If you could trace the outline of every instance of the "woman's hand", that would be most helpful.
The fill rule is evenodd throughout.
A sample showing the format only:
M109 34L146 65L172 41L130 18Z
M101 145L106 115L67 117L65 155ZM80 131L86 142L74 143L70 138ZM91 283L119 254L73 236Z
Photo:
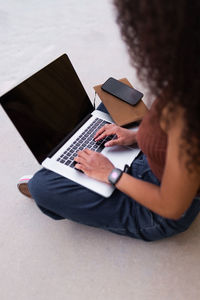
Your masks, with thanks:
M134 145L132 144L136 143L136 132L121 127L114 124L107 124L97 131L94 137L94 141L98 141L108 136L112 135L116 135L116 138L112 140L107 142L104 146L109 147L116 145L124 145L128 146L129 145Z
M75 168L80 170L84 172L88 176L101 181L109 183L108 182L108 176L114 167L114 166L106 157L99 153L88 149L84 149L83 151L78 151L78 156L74 159L77 163L75 167Z

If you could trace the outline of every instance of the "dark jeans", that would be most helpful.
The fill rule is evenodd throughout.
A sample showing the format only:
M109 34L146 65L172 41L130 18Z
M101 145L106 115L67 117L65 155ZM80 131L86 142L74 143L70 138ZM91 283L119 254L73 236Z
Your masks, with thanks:
M148 209L138 203L133 199L116 189L109 198L105 198L90 190L66 178L46 169L40 169L29 182L29 189L36 203L43 213L56 220L63 219L69 219L87 225L107 230L112 232L147 241L151 241L165 238L184 231L188 228L195 218L200 210L200 200L197 198L194 199L190 207L179 220L173 220L164 218L152 212ZM161 184L154 175L149 167L147 160L144 154L141 151L132 164L129 173L134 177L158 185ZM100 110L105 110L100 106Z

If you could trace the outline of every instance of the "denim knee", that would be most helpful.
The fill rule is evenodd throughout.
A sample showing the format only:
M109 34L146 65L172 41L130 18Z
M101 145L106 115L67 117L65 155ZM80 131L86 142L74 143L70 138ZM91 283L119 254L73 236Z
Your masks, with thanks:
M59 214L58 214L48 205L49 201L52 197L52 193L48 188L48 187L51 183L49 179L48 172L51 178L51 172L47 170L43 169L42 169L36 173L28 183L28 187L33 199L34 199L37 205L42 212L46 215L50 217L55 220L60 220L65 218ZM47 176L44 175L46 174Z
M47 195L47 185L46 178L45 176L41 176L41 173L45 172L43 170L43 169L35 173L33 177L32 177L28 183L28 187L32 197L37 203L38 204L40 204L40 201L44 196L46 199Z

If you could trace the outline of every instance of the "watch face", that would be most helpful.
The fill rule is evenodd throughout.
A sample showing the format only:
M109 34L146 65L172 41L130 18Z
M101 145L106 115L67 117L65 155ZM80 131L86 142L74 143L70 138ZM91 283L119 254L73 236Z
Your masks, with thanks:
M119 175L119 174L118 170L115 169L112 173L113 180L117 180L117 179Z
M113 184L114 185L117 183L121 176L123 172L119 169L115 169L117 168L113 169L108 178L109 182Z

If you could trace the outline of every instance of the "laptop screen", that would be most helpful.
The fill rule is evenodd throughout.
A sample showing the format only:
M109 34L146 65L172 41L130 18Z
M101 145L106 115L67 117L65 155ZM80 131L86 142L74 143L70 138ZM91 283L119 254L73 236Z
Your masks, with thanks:
M41 70L5 94L0 98L0 102L3 108L17 129L39 163L41 163L47 156L76 126L85 116L93 111L93 107L74 69L66 54L64 54Z

